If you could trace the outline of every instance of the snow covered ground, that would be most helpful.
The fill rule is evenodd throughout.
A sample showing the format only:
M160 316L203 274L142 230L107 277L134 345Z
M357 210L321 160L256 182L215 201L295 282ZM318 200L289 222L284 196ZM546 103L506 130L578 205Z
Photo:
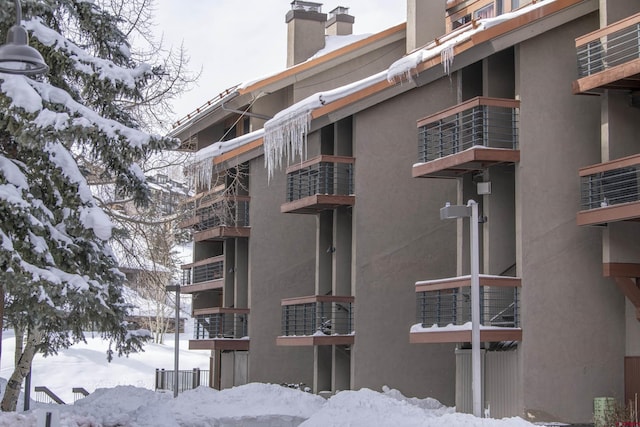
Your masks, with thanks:
M404 427L433 427L437 426L458 427L532 427L530 423L518 418L500 420L478 419L466 414L460 414L432 399L406 398L397 391L386 388L376 391L367 389L341 392L327 400L316 395L278 385L256 383L221 391L203 387L182 393L174 400L172 393L153 391L155 368L173 369L173 335L168 335L164 345L147 344L145 353L115 360L110 364L106 363L105 352L109 345L98 338L89 338L87 344L76 345L54 357L44 358L39 356L34 360L32 386L46 385L67 402L73 402L71 387L82 386L93 393L72 405L52 405L32 404L33 411L26 413L0 413L0 427L29 427L44 426L45 412L52 412L53 426L70 427L203 427L207 426L248 427L287 427L291 426L318 427L342 426L359 427L383 426ZM208 368L208 352L187 352L187 335L181 343L180 369ZM0 377L8 378L13 368L13 333L4 331Z

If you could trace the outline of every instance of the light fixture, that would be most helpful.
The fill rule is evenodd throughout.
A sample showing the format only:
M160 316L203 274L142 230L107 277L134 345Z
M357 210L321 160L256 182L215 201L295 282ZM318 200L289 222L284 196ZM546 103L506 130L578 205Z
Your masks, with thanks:
M6 44L0 46L0 72L11 74L32 75L45 73L48 68L41 54L34 48L28 45L28 35L26 29L21 26L22 14L19 0L14 0L16 11L16 24L9 29Z

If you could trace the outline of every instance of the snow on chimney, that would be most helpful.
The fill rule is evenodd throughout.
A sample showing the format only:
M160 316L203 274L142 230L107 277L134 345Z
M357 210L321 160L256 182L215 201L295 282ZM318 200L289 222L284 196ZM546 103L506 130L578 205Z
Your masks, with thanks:
M355 18L349 14L349 8L347 7L338 6L329 13L329 19L326 23L326 35L351 35L353 32L353 25Z

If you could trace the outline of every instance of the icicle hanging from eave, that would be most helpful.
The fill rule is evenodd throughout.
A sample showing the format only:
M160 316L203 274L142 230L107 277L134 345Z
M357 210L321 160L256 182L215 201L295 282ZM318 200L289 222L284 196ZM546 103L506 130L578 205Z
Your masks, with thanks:
M196 160L195 156L185 168L185 173L187 177L190 188L194 189L205 188L210 189L214 170L214 156L210 156L202 159Z
M283 163L284 157L288 161L297 156L302 160L305 158L307 150L307 134L310 127L311 117L311 112L306 110L294 112L287 116L270 122L265 123L264 146L265 165L268 172L268 178L271 179L276 168L281 168Z
M454 50L455 44L452 43L444 48L440 53L441 57L441 62L443 66L445 74L450 77L451 71L451 67L453 63L455 55Z

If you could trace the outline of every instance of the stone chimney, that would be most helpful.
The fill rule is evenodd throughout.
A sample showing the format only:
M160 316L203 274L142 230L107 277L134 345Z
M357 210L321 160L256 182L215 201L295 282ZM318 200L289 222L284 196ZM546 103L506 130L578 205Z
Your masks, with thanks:
M313 2L298 0L294 0L291 4L291 9L287 14L285 20L288 26L287 39L287 68L302 62L303 62L325 46L325 24L327 19L327 15L321 12L322 4Z
M446 30L445 22L446 4L445 0L407 0L407 11L406 48L408 53L432 41L437 37L444 35Z
M350 8L339 6L329 12L329 19L326 23L326 35L335 35L339 36L346 35L352 35L353 31L353 25L355 18L348 14Z

